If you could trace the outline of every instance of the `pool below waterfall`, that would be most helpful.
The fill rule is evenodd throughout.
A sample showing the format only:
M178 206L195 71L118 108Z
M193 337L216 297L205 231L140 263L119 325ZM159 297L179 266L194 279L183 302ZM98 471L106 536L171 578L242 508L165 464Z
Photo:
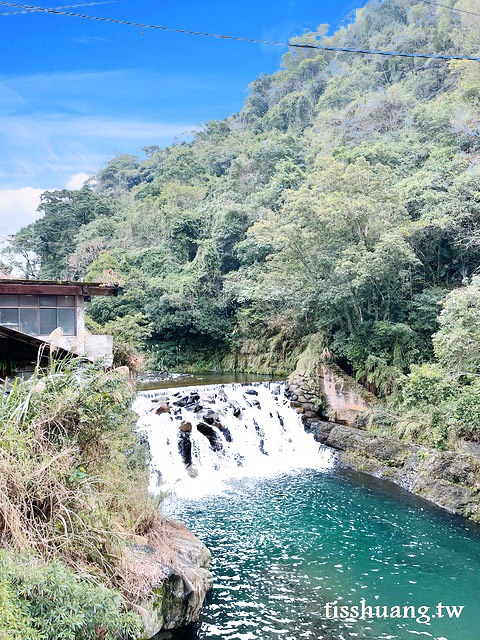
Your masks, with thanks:
M243 406L252 396L241 398L235 389L235 407L241 406L243 416L237 416L238 428L229 416L224 386L219 399L209 396L220 421L228 425L229 442L215 449L219 468L212 460L212 448L203 452L208 473L202 474L202 444L193 439L193 462L199 473L192 479L204 483L189 495L190 476L179 495L165 499L164 514L183 522L212 550L214 585L200 622L189 638L216 640L325 639L405 640L409 639L472 640L480 639L480 528L436 508L393 485L325 463L325 455L314 441L304 441L294 417L287 419L289 410L280 393L270 406L263 390L257 397L264 408ZM269 430L280 428L270 423L274 405L280 407L278 411L290 447L310 447L304 464L288 450L293 465L300 467L267 474L259 467L257 475L248 464L245 473L223 474L221 486L210 492L207 485L215 472L222 470L222 459L231 464L235 453L235 439L241 436L249 441L261 437L261 457L274 460L277 441L269 438ZM168 446L158 436L158 429L178 429L179 422L201 412L184 403L180 415L160 416L161 424L149 423L149 439L154 446ZM317 451L323 462L312 469L311 451ZM173 437L169 438L172 454L179 449ZM248 429L249 414L255 415L255 427ZM249 449L243 441L243 457L249 457Z
M199 500L181 500L166 505L168 513L188 525L212 550L215 581L196 636L202 639L245 640L282 638L286 640L313 639L418 639L477 640L480 636L478 617L480 613L480 534L478 529L429 505L389 484L362 475L338 472L301 471L270 478L236 480L224 495L206 496ZM341 605L364 607L365 620L341 618ZM379 614L406 614L406 618L377 617L377 605ZM444 607L464 607L457 619L458 611Z

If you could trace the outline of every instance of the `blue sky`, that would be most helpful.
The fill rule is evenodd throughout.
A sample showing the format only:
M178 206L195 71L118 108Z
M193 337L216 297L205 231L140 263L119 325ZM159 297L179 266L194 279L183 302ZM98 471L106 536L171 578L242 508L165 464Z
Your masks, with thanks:
M152 144L165 145L184 136L202 121L224 118L242 107L250 83L259 75L279 68L282 49L246 43L239 43L89 21L71 17L37 13L5 15L17 9L0 5L0 228L11 233L34 219L40 193L46 189L75 188L118 152L141 154L141 147ZM167 26L267 39L284 40L326 23L336 27L365 2L353 0L247 0L240 2L213 0L168 2L164 0L119 0L111 3L80 7L71 11ZM40 6L53 7L80 4L83 0L53 0Z

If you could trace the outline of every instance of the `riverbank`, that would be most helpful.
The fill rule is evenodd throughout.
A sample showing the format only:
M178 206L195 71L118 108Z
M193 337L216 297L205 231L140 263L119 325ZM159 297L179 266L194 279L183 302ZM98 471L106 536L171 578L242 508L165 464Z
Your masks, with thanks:
M136 392L126 367L108 371L76 359L52 363L44 370L37 369L30 380L18 380L10 388L0 387L0 567L0 636L6 640L57 640L61 637L81 637L87 640L109 637L113 640L128 640L149 638L162 629L176 628L195 621L212 582L208 566L211 557L205 546L186 529L160 515L158 501L148 494L149 453L145 442L135 429L137 417L131 408Z
M448 511L480 522L480 446L473 443L458 441L457 449L443 451L375 432L375 424L370 424L364 417L380 405L379 401L334 365L319 362L306 364L304 359L300 367L288 378L287 393L292 405L301 416L306 430L313 434L317 441L337 451L340 463L346 467L367 473L375 477L391 481L414 494L426 499Z

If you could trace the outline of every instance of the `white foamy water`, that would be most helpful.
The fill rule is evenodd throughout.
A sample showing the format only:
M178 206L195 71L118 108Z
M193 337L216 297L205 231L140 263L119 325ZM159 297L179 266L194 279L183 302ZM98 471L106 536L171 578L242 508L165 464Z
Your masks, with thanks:
M199 497L208 494L223 492L229 479L245 477L266 477L301 469L330 469L333 465L333 456L330 450L315 442L312 435L306 433L300 419L284 395L284 385L280 383L262 383L250 385L234 384L179 388L139 393L134 406L135 411L139 414L138 429L147 436L151 452L153 469L150 486L152 492L175 492L178 496ZM166 403L171 411L157 415L158 402Z

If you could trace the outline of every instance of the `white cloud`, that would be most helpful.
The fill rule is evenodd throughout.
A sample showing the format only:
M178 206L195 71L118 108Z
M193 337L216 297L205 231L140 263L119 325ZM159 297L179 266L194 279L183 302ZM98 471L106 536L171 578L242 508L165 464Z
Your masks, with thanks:
M0 227L6 230L8 234L14 234L22 227L29 224L38 218L39 214L36 210L40 202L40 196L44 191L44 189L37 189L30 187L24 187L17 189L0 189Z
M90 176L83 172L79 172L69 178L65 185L67 189L72 190L76 190L81 189L84 183Z
M169 123L130 118L66 116L55 114L48 115L6 116L0 122L0 135L16 137L21 140L32 140L46 138L52 139L56 138L81 139L86 136L90 136L96 139L103 138L118 140L136 139L140 140L144 138L168 140L175 136L180 136L194 129L195 125L188 123Z
M0 119L0 148L10 149L8 154L0 154L0 187L8 188L26 186L42 187L46 184L63 185L74 175L82 172L92 176L117 151L138 153L141 148L150 144L168 145L176 137L184 139L186 133L195 128L189 123L182 124L167 123L144 120L106 117L84 117L60 115L43 115L26 115L13 117L7 116Z
M0 189L12 189L30 186L38 189L51 184L61 189L74 174L83 173L94 175L117 151L138 155L143 147L154 144L164 146L171 144L175 138L186 139L195 127L192 123L207 119L203 116L206 111L211 116L211 97L214 91L229 103L231 93L236 85L230 76L219 79L215 73L185 74L142 67L94 71L49 72L24 75L0 73ZM237 106L228 104L225 108L226 113L233 112ZM215 109L222 103L217 99ZM196 100L191 100L192 90Z
M105 38L87 35L85 36L79 37L71 39L70 42L77 44L89 44L106 43L110 42L110 40Z
M13 113L17 110L26 108L28 105L28 101L17 91L9 86L0 79L0 111L2 114L9 113Z

